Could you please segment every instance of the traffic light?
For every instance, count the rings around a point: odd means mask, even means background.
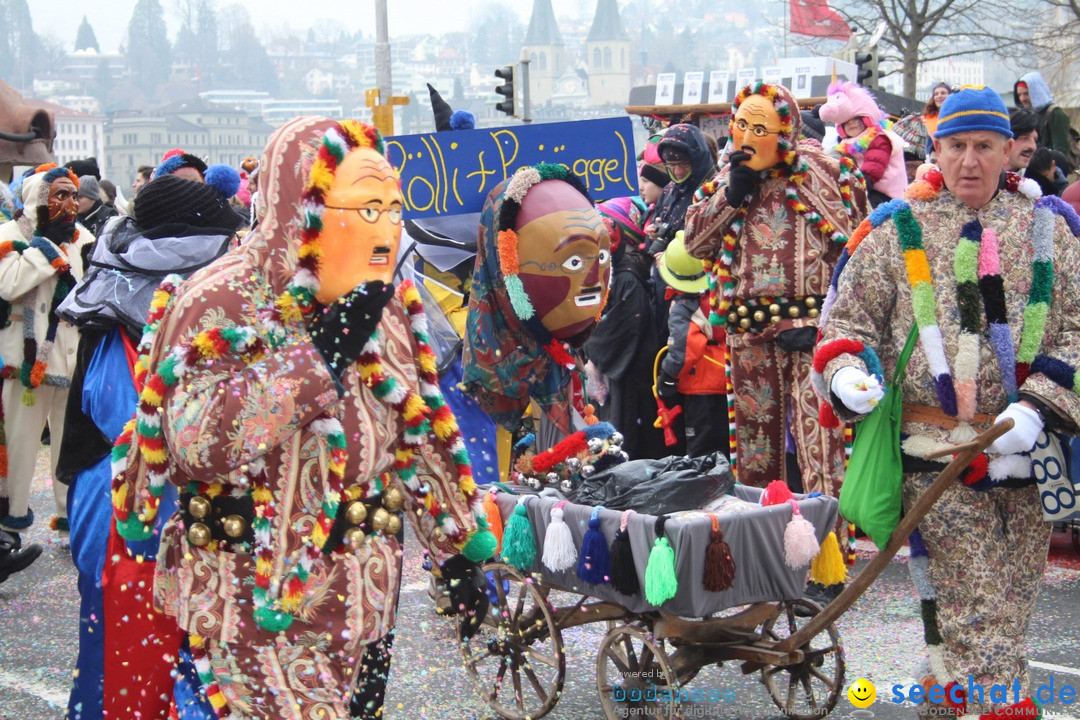
[[[878,51],[876,46],[863,51],[855,51],[853,55],[853,62],[856,67],[856,82],[861,85],[872,88],[877,88],[879,79],[878,70]]]
[[[496,109],[512,117],[516,115],[515,71],[515,65],[508,65],[495,70],[495,76],[504,82],[495,88],[495,92],[503,96],[506,99],[496,104]]]

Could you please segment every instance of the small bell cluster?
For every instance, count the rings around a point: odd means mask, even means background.
[[[546,487],[558,487],[564,494],[573,492],[583,481],[598,472],[629,460],[628,454],[622,449],[623,435],[607,423],[598,423],[571,435],[552,448],[541,453],[525,452],[517,461],[516,470],[511,476],[512,481],[538,491]]]

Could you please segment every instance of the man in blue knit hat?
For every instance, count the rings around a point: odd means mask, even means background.
[[[870,413],[883,395],[882,380],[864,361],[873,350],[889,378],[910,334],[918,337],[901,383],[904,404],[902,418],[903,500],[910,507],[944,466],[927,455],[963,443],[1006,417],[1015,423],[968,469],[963,481],[948,488],[919,527],[929,556],[928,573],[934,596],[925,620],[940,631],[940,653],[931,656],[932,684],[944,685],[955,714],[980,718],[1035,717],[1038,709],[1028,695],[1027,632],[1045,568],[1049,535],[1032,472],[1032,451],[1047,429],[1073,431],[1080,423],[1080,402],[1073,379],[1080,362],[1080,333],[1074,332],[1080,307],[1080,275],[1059,270],[1080,264],[1080,248],[1070,230],[1080,231],[1080,217],[1057,198],[1038,199],[1038,188],[1005,169],[1013,142],[1009,116],[998,95],[986,87],[965,87],[944,101],[934,141],[940,167],[909,187],[906,197],[879,208],[868,221],[871,227],[838,279],[834,304],[827,304],[815,357],[820,389],[840,419],[855,422]],[[994,684],[1009,687],[1007,698],[989,693]]]

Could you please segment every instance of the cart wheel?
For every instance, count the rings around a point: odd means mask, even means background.
[[[619,625],[610,629],[601,644],[597,659],[596,682],[606,720],[645,716],[673,720],[680,717],[680,686],[662,640],[658,641],[646,630],[633,625]]]
[[[831,624],[800,649],[804,652],[804,660],[798,664],[782,666],[769,665],[761,670],[761,679],[775,703],[786,717],[796,720],[819,720],[834,709],[844,684],[845,666],[843,647],[836,625]],[[822,609],[817,604],[804,599],[781,602],[781,614],[763,624],[761,632],[766,640],[778,642],[791,636]]]
[[[514,567],[499,563],[489,563],[484,566],[492,602],[489,612],[475,635],[461,643],[465,667],[478,693],[498,716],[510,720],[535,720],[547,714],[555,705],[562,691],[565,675],[565,659],[560,631],[555,622],[549,604],[535,581],[522,576]],[[505,687],[508,673],[511,687]]]

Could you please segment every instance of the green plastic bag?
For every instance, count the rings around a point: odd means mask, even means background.
[[[854,523],[868,535],[879,549],[884,549],[900,519],[902,507],[902,467],[900,443],[900,432],[903,400],[901,382],[918,335],[917,327],[913,326],[895,368],[892,383],[886,387],[883,397],[876,408],[856,425],[855,439],[839,497],[839,512],[847,520]]]

